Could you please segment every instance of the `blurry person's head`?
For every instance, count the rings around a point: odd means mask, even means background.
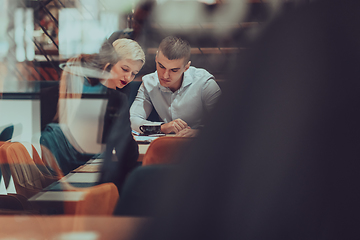
[[[360,71],[357,66],[360,61],[360,35],[352,29],[360,28],[359,0],[323,0],[285,13],[270,23],[245,54],[239,54],[235,68],[231,69],[227,85],[223,85],[222,97],[207,119],[203,120],[205,127],[196,140],[179,158],[185,162],[179,166],[177,174],[172,173],[173,179],[164,179],[162,193],[156,192],[156,202],[148,208],[156,209],[151,226],[146,226],[149,231],[143,233],[142,239],[185,239],[189,240],[208,239],[360,239],[360,235],[357,229],[360,213],[360,196],[355,189],[359,189],[360,149],[359,145],[360,127],[360,113],[358,109],[360,102]]]
[[[155,61],[156,61],[156,67],[159,81],[162,86],[167,87],[174,92],[179,89],[182,83],[183,73],[189,69],[191,63],[190,59],[191,53],[191,49],[190,44],[186,41],[180,38],[173,36],[168,36],[162,40],[159,46]]]
[[[135,78],[135,76],[141,69],[145,62],[145,55],[142,49],[138,43],[130,39],[123,38],[115,40],[112,44],[106,41],[102,46],[100,50],[99,54],[89,56],[83,60],[83,64],[104,71],[104,73],[111,73],[103,79],[103,84],[110,88],[122,88],[124,87]],[[94,85],[99,82],[99,79],[93,78],[88,78],[91,84]]]
[[[133,39],[137,39],[141,32],[154,7],[156,3],[156,1],[152,0],[146,0],[142,2],[138,4],[138,5],[135,9],[133,16],[132,28],[133,30]]]

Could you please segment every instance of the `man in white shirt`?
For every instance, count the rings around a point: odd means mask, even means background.
[[[136,131],[140,132],[139,127],[144,124],[157,124],[161,125],[161,132],[166,133],[175,133],[179,136],[191,137],[196,135],[202,121],[202,116],[211,109],[222,92],[210,73],[203,69],[196,68],[191,66],[190,56],[191,48],[189,43],[177,37],[169,36],[162,40],[155,58],[157,71],[153,73],[146,75],[142,78],[143,82],[133,103],[130,110],[130,117],[132,129]],[[146,120],[154,107],[162,121],[163,122],[151,122]]]

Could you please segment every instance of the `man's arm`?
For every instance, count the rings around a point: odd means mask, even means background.
[[[130,114],[131,128],[137,132],[141,132],[139,128],[141,125],[145,124],[154,123],[146,120],[150,114],[153,108],[153,106],[150,98],[144,86],[143,82],[139,88],[137,95],[130,109]],[[163,124],[161,122],[154,122],[159,124]]]
[[[221,94],[221,90],[220,88],[213,78],[211,78],[206,81],[204,85],[201,93],[202,95],[202,100],[205,108],[207,112],[206,115],[210,112],[218,100]],[[199,129],[192,129],[189,127],[185,127],[187,128],[184,128],[178,132],[176,132],[176,136],[187,137],[194,137],[198,135],[199,131]]]
[[[207,115],[212,109],[218,100],[221,94],[221,90],[220,88],[213,78],[211,78],[206,81],[204,85],[201,93],[202,95],[202,99],[206,112],[204,117],[208,116]],[[199,134],[199,129],[192,129],[189,127],[187,127],[178,132],[177,132],[176,136],[187,137],[195,137]]]
[[[213,78],[207,80],[203,87],[202,94],[202,100],[204,104],[205,108],[208,112],[210,112],[218,100],[221,94],[221,89]]]

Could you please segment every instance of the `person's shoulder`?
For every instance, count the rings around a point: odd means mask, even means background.
[[[144,84],[145,88],[149,88],[157,86],[159,81],[158,80],[157,72],[152,72],[154,73],[147,74],[142,77],[142,81]]]
[[[190,75],[191,75],[194,81],[198,82],[202,82],[204,83],[210,80],[210,79],[214,79],[214,76],[206,70],[202,68],[198,68],[193,66],[190,66],[188,70]]]
[[[156,71],[151,73],[150,73],[143,76],[142,78],[143,82],[144,80],[147,81],[155,80],[157,77],[157,73]]]

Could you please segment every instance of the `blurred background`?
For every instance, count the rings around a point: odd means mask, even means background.
[[[0,0],[0,81],[0,132],[14,125],[12,141],[24,141],[38,144],[40,133],[44,126],[50,122],[56,111],[57,104],[44,96],[44,90],[54,88],[58,85],[62,70],[60,66],[70,58],[82,53],[96,53],[104,40],[116,32],[139,42],[146,54],[146,64],[133,82],[132,96],[135,97],[142,76],[155,71],[155,53],[161,39],[170,34],[176,35],[188,40],[192,47],[192,65],[200,68],[204,68],[214,75],[220,87],[227,82],[226,75],[232,69],[237,58],[241,57],[269,22],[280,13],[310,3],[310,0],[150,0],[123,0],[119,1],[107,0]]]

